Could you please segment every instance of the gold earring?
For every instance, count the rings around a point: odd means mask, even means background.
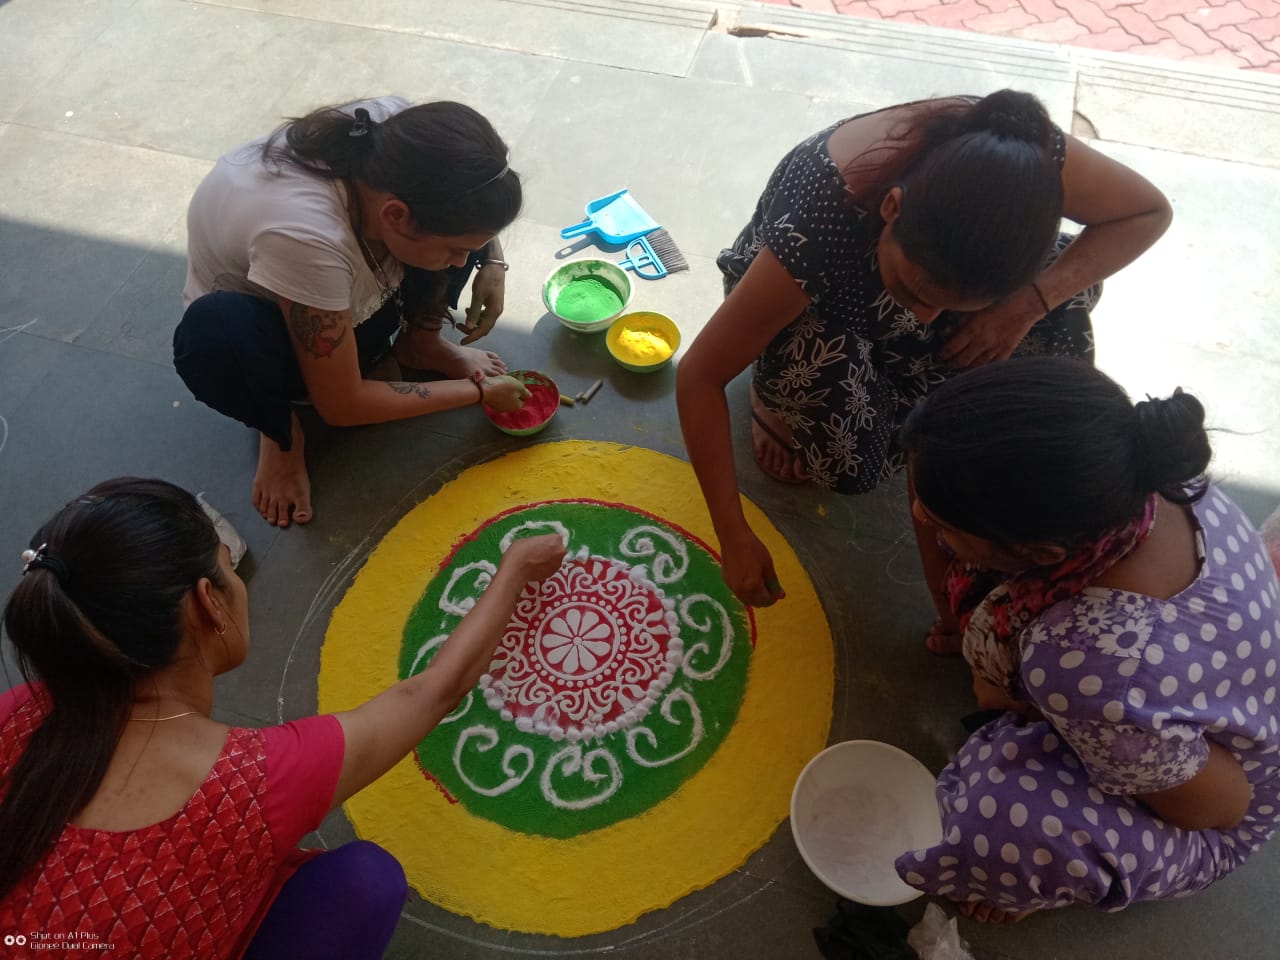
[[[226,623],[219,626],[221,627],[215,630],[216,634],[220,637],[222,637],[226,634],[227,627]]]

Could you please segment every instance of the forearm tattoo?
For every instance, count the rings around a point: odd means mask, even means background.
[[[336,351],[345,338],[349,327],[342,312],[325,311],[312,308],[300,303],[292,303],[288,323],[292,333],[304,350],[317,358],[329,357]]]
[[[421,399],[425,399],[431,396],[431,392],[425,383],[405,382],[395,382],[393,381],[386,384],[396,393],[407,396],[415,396]]]

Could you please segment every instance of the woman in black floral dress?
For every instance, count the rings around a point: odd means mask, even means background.
[[[753,453],[764,472],[784,482],[812,482],[847,494],[870,490],[902,467],[897,428],[916,401],[955,370],[1037,352],[1093,359],[1089,313],[1100,292],[1100,281],[1136,258],[1164,232],[1172,215],[1166,198],[1143,177],[1057,129],[1034,96],[1007,90],[983,98],[957,97],[900,105],[839,122],[807,139],[783,158],[771,177],[748,225],[717,261],[725,277],[726,298],[679,367],[678,402],[685,439],[720,541],[726,581],[746,604],[767,605],[784,596],[767,550],[750,529],[739,504],[724,388],[752,363]],[[931,647],[941,652],[952,645],[953,624],[941,619],[931,635]],[[1085,227],[1077,239],[1058,233],[1063,216]],[[943,566],[941,557],[923,557],[933,585]]]

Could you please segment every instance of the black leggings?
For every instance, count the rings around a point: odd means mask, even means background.
[[[280,307],[272,301],[249,294],[221,291],[202,296],[189,305],[174,334],[174,366],[196,399],[266,435],[286,452],[292,448],[292,404],[307,399],[307,390]],[[406,316],[411,319],[430,315],[434,304],[446,302],[454,308],[479,257],[476,253],[466,266],[433,273],[405,267],[405,279],[400,289]],[[400,328],[400,311],[394,297],[354,330],[362,375],[387,355]]]

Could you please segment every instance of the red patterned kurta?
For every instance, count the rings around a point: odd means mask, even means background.
[[[75,936],[83,945],[115,958],[234,958],[243,953],[263,914],[287,879],[310,854],[295,848],[301,837],[318,826],[331,803],[343,757],[343,737],[337,719],[326,715],[267,729],[231,728],[220,755],[190,801],[171,818],[138,830],[120,832],[86,829],[68,825],[39,865],[0,904],[0,932],[22,932],[30,941],[7,956],[36,955],[34,936],[48,937],[43,950],[62,948],[58,941]],[[39,700],[25,687],[0,696],[0,777],[14,766],[43,715]]]

